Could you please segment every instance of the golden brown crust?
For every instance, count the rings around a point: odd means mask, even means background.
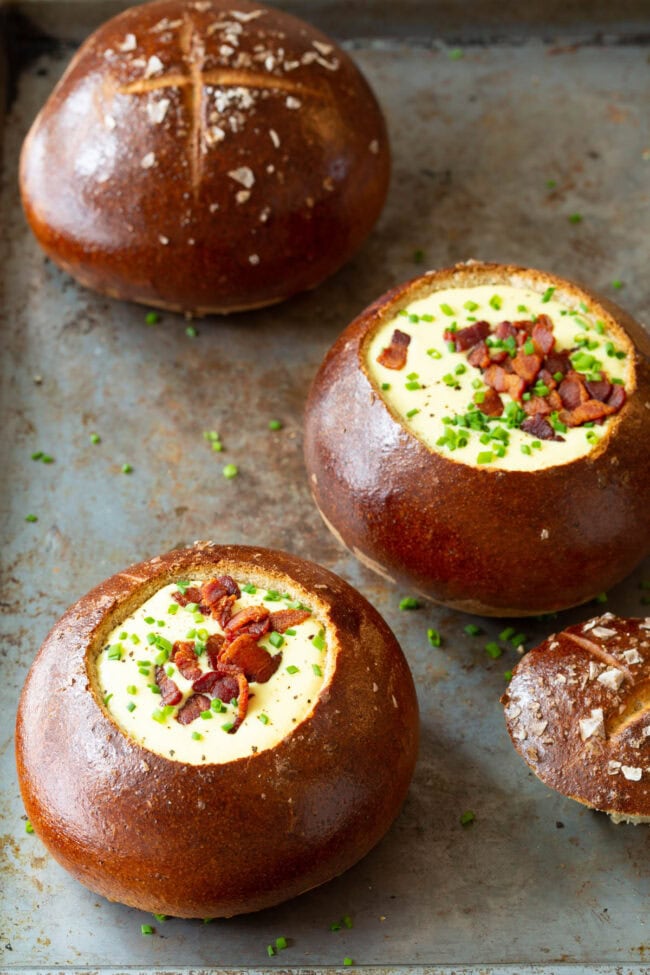
[[[348,259],[370,231],[385,201],[391,159],[384,120],[372,92],[351,59],[326,36],[292,16],[247,0],[232,4],[227,0],[156,0],[127,10],[106,23],[84,43],[34,123],[21,152],[20,181],[25,214],[40,244],[54,261],[85,285],[106,294],[173,310],[226,312],[261,307],[317,285]]]
[[[650,818],[650,773],[647,760],[650,747],[650,620],[622,619],[606,614],[550,637],[526,655],[517,666],[503,701],[508,732],[516,749],[542,782],[571,798],[612,815],[618,821],[641,821]]]
[[[323,517],[355,555],[389,578],[404,580],[430,598],[468,612],[501,616],[533,615],[558,610],[587,601],[622,579],[650,550],[650,507],[647,503],[647,485],[650,480],[650,364],[636,355],[636,384],[602,448],[579,460],[533,472],[487,470],[456,462],[426,447],[393,415],[366,375],[363,357],[364,344],[377,325],[417,298],[438,288],[490,283],[523,285],[543,292],[550,283],[569,296],[578,296],[612,321],[616,334],[643,332],[626,313],[581,287],[549,274],[520,267],[471,262],[424,275],[390,291],[363,312],[343,333],[327,355],[312,385],[305,414],[305,456],[312,494]]]
[[[397,642],[380,616],[354,589],[324,569],[284,553],[239,546],[218,546],[207,543],[138,564],[100,584],[69,609],[50,633],[32,667],[20,700],[16,732],[17,767],[26,813],[53,856],[80,881],[103,896],[152,912],[180,916],[227,916],[268,907],[333,878],[362,857],[385,833],[403,802],[414,767],[418,736],[418,710],[411,674]],[[156,590],[173,579],[229,571],[269,585],[269,580],[309,593],[312,605],[327,616],[339,647],[335,671],[309,718],[276,747],[226,764],[194,766],[168,760],[139,746],[118,729],[90,687],[87,659],[97,641]]]

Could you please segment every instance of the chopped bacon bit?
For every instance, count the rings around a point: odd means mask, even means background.
[[[271,629],[276,632],[283,633],[291,627],[300,625],[312,615],[310,611],[304,610],[286,609],[271,614],[270,619]]]
[[[191,724],[199,715],[210,707],[210,699],[206,696],[202,694],[194,694],[187,699],[185,703],[178,711],[175,716],[177,721],[183,725]]]
[[[386,368],[396,370],[400,370],[405,367],[407,359],[407,350],[411,340],[411,336],[397,329],[395,329],[389,346],[383,350],[377,358],[377,361]]]
[[[563,406],[561,398],[557,390],[552,390],[546,398],[549,405],[552,411],[557,411],[561,410]]]
[[[485,339],[490,333],[490,326],[488,322],[484,321],[480,321],[455,332],[445,331],[445,339],[455,342],[456,351],[466,351],[474,346],[479,342]]]
[[[237,598],[241,598],[241,591],[236,581],[230,575],[224,575],[219,577],[218,576],[218,581],[225,589],[228,595],[233,595]]]
[[[561,421],[572,427],[579,426],[585,423],[600,420],[616,412],[616,408],[608,403],[603,403],[594,399],[589,399],[570,411],[565,411],[567,417]],[[563,414],[559,414],[561,419]]]
[[[543,367],[538,373],[537,380],[545,385],[549,390],[553,390],[557,388],[557,383],[552,374],[547,369]]]
[[[565,409],[572,410],[589,399],[589,395],[579,374],[572,373],[560,383],[558,391]]]
[[[487,345],[483,340],[474,346],[469,352],[467,357],[470,364],[476,368],[485,369],[490,365],[491,361],[490,352]]]
[[[613,406],[615,411],[620,410],[625,403],[627,397],[625,389],[622,385],[614,385],[611,393],[607,400],[608,405]]]
[[[225,638],[219,634],[210,634],[206,643],[206,652],[208,661],[213,669],[217,666],[224,643]]]
[[[545,315],[540,315],[532,330],[532,340],[536,347],[543,356],[547,356],[552,351],[555,344],[555,338],[553,332],[553,326],[551,320]]]
[[[517,354],[512,360],[512,366],[514,371],[528,384],[534,382],[540,370],[542,363],[542,356],[535,354],[527,354],[520,349]]]
[[[201,600],[201,593],[199,589],[195,587],[188,587],[184,592],[178,591],[172,594],[172,598],[182,607],[186,606],[191,603],[195,603],[200,604]]]
[[[228,732],[233,735],[241,725],[245,718],[247,713],[249,697],[249,687],[247,679],[243,673],[240,672],[235,675],[239,686],[237,697],[237,714],[232,727]]]
[[[212,607],[211,613],[213,617],[217,619],[222,628],[225,628],[232,616],[233,607],[237,597],[234,594],[222,596],[218,603]]]
[[[586,387],[590,398],[598,400],[602,402],[607,402],[613,387],[611,383],[605,379],[600,381],[586,381]]]
[[[269,617],[271,612],[264,606],[258,605],[246,607],[241,610],[230,619],[225,627],[225,635],[227,641],[233,641],[237,635],[245,632],[250,633],[258,639],[268,631],[270,627]],[[251,630],[255,626],[255,633]]]
[[[515,401],[520,401],[526,388],[526,383],[522,377],[512,374],[505,374],[506,390]]]
[[[503,367],[497,364],[488,366],[483,375],[483,379],[488,386],[500,393],[507,391],[507,385],[506,381],[507,373]]]
[[[571,370],[570,355],[569,351],[555,351],[546,357],[545,365],[551,374],[561,373],[565,376]]]
[[[546,399],[540,396],[532,396],[531,399],[523,403],[523,408],[529,416],[538,415],[547,416],[553,411]]]
[[[193,681],[200,677],[202,672],[194,649],[194,641],[178,641],[174,643],[171,658],[184,678],[188,680]]]
[[[483,395],[483,400],[477,404],[478,408],[486,415],[491,416],[498,416],[502,415],[504,408],[500,395],[492,388],[488,388]]]
[[[534,437],[542,440],[563,441],[564,438],[556,434],[553,428],[550,424],[541,414],[537,413],[523,421],[520,428]]]
[[[224,662],[236,664],[244,673],[249,681],[260,683],[267,682],[280,665],[282,654],[279,653],[273,656],[256,642],[255,638],[246,632],[235,638],[225,649],[222,658]]]
[[[500,364],[506,362],[509,358],[509,354],[507,350],[493,347],[489,349],[490,355],[490,363],[495,363]]]
[[[178,705],[182,699],[182,694],[175,682],[166,674],[164,667],[159,665],[155,670],[155,680],[161,692],[161,697],[163,705]]]
[[[238,585],[232,577],[225,575],[207,581],[202,587],[201,594],[203,602],[211,609],[226,595],[234,595],[236,599],[241,597],[241,593]]]
[[[506,339],[510,337],[516,338],[518,333],[517,329],[510,321],[503,321],[496,326],[495,331],[496,336],[501,339]]]
[[[214,698],[218,698],[227,703],[238,696],[239,686],[235,675],[228,672],[230,668],[224,669],[220,664],[218,669],[207,672],[194,682],[192,686],[194,691],[207,694]]]

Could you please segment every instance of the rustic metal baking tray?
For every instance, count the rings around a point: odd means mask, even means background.
[[[386,971],[520,973],[647,972],[650,829],[618,825],[555,794],[532,777],[509,745],[498,700],[517,653],[510,647],[495,661],[483,649],[508,625],[429,606],[400,612],[399,599],[409,593],[377,579],[337,546],[311,504],[301,458],[301,416],[308,384],[325,350],[353,316],[383,290],[423,269],[470,257],[521,262],[580,279],[618,300],[642,319],[649,317],[650,143],[647,3],[529,5],[524,23],[513,3],[288,3],[284,6],[342,37],[375,88],[388,116],[395,161],[390,198],[378,226],[358,257],[320,289],[267,311],[194,323],[195,337],[182,317],[169,314],[147,326],[144,310],[85,292],[44,259],[26,228],[17,197],[16,168],[21,139],[78,41],[118,4],[27,1],[4,9],[0,78],[4,92],[0,259],[2,344],[3,606],[1,735],[2,831],[0,946],[6,972],[238,970],[339,968],[347,956],[357,965]],[[403,812],[380,846],[346,875],[286,905],[252,916],[210,923],[157,920],[94,896],[68,877],[26,831],[13,762],[13,722],[20,685],[43,636],[65,607],[98,581],[129,563],[198,538],[274,545],[318,561],[356,584],[393,626],[416,675],[422,715],[422,746],[415,779]],[[648,563],[608,596],[607,608],[630,616],[650,613],[642,598]],[[550,631],[593,615],[601,606],[589,605],[550,621],[516,624],[532,645]],[[215,455],[201,433],[218,429],[227,451]],[[237,463],[240,474],[230,482],[220,475],[224,462]],[[289,947],[269,958],[266,946],[285,936]],[[428,627],[443,635],[439,649],[428,645]],[[37,450],[53,455],[53,464],[29,459]],[[463,628],[472,621],[484,631],[473,638]],[[354,927],[329,930],[346,914]],[[474,825],[462,827],[459,816],[474,811]],[[153,922],[154,935],[141,936],[140,924]],[[271,418],[282,419],[282,431],[268,431]]]

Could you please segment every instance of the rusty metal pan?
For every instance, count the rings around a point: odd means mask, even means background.
[[[650,835],[647,827],[619,826],[551,792],[531,776],[509,745],[498,700],[517,653],[510,647],[495,661],[484,650],[508,622],[475,619],[440,608],[398,609],[405,592],[381,581],[343,551],[322,524],[310,500],[301,457],[301,417],[308,385],[326,348],[359,310],[390,286],[424,269],[471,257],[527,263],[576,278],[617,299],[642,320],[649,317],[650,139],[647,4],[602,4],[553,5],[558,20],[543,18],[550,5],[531,4],[527,22],[519,21],[515,4],[347,4],[294,2],[286,6],[341,36],[374,87],[388,115],[395,161],[389,204],[362,253],[320,289],[271,310],[192,323],[170,314],[148,326],[143,309],[102,298],[81,289],[44,259],[26,228],[15,187],[19,143],[79,39],[117,6],[53,1],[5,7],[0,65],[3,120],[0,259],[2,350],[2,621],[0,947],[4,972],[148,972],[341,968],[346,957],[372,972],[563,973],[647,972]],[[98,581],[131,562],[198,538],[274,545],[318,561],[355,583],[392,625],[415,672],[422,712],[422,746],[415,779],[404,810],[380,846],[346,875],[290,903],[257,915],[206,924],[176,920],[161,922],[96,897],[67,877],[26,830],[13,764],[13,719],[21,683],[40,642],[66,606]],[[607,607],[622,614],[643,615],[648,563],[608,596]],[[594,614],[594,605],[521,626],[531,647],[550,631]],[[215,455],[201,432],[218,429],[226,451]],[[239,465],[239,477],[227,481],[220,472],[226,461]],[[270,958],[266,947],[281,935],[289,946]],[[440,631],[441,647],[428,644],[427,628]],[[50,465],[30,459],[39,450],[55,458]],[[476,820],[463,828],[459,817],[470,809]],[[464,633],[470,621],[482,628],[479,637]],[[329,929],[347,914],[354,926]],[[141,923],[153,923],[154,935],[140,935]],[[284,423],[280,432],[267,429],[273,417]]]

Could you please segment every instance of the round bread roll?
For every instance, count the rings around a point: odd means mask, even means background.
[[[37,240],[51,259],[84,285],[111,296],[189,313],[228,312],[265,306],[317,285],[339,268],[363,242],[381,211],[388,188],[390,158],[386,127],[377,102],[354,62],[329,38],[295,17],[248,0],[158,0],[128,9],[103,25],[83,44],[31,128],[21,152],[20,183],[25,213]]]
[[[526,655],[516,667],[507,692],[503,697],[507,727],[514,746],[533,772],[548,786],[592,808],[608,813],[615,822],[650,822],[650,699],[647,686],[650,679],[650,619],[620,619],[608,613],[550,637]]]
[[[380,616],[357,591],[325,569],[284,553],[257,548],[197,543],[193,549],[176,551],[134,566],[100,584],[66,612],[47,638],[30,671],[20,700],[16,737],[17,765],[26,814],[52,855],[83,884],[106,897],[150,912],[187,917],[230,916],[271,906],[333,878],[361,858],[381,839],[401,807],[414,769],[418,738],[418,709],[411,673],[395,638]]]
[[[650,549],[650,451],[650,369],[629,338],[644,331],[622,310],[585,289],[553,275],[525,268],[473,262],[426,274],[385,294],[346,329],[327,355],[313,383],[305,412],[305,459],[315,503],[332,531],[359,559],[390,580],[399,579],[440,603],[482,615],[522,616],[558,610],[586,601],[623,578]]]

